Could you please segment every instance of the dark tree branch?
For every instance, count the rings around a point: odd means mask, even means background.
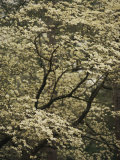
[[[72,69],[72,72],[75,72],[83,70],[83,68],[81,67],[77,67],[79,66],[75,67]]]
[[[76,96],[72,96],[72,98],[77,99],[77,100],[87,102],[87,100]]]
[[[90,130],[92,135],[95,137],[96,136],[100,136],[98,137],[102,140],[99,140],[100,143],[100,141],[105,144],[106,144],[110,151],[114,151],[113,150],[111,147],[111,146],[115,148],[114,150],[117,151],[115,150],[119,150],[119,148],[113,143],[107,142],[105,138],[103,137],[103,133],[102,135],[98,133],[96,133],[96,132],[87,122],[86,124]],[[107,135],[109,134],[105,135],[105,136],[109,136]],[[111,134],[110,133],[110,135],[111,135]],[[93,138],[92,137],[92,139],[93,139]],[[98,140],[97,139],[97,141],[98,141]]]
[[[43,90],[46,84],[47,78],[49,74],[48,72],[44,77],[43,80],[42,85],[41,85],[39,90],[38,91],[37,95],[36,96],[35,108],[37,109],[38,107],[38,101]]]
[[[40,36],[43,36],[41,35],[47,32],[42,32],[38,34],[35,38],[34,42],[37,54],[39,55],[37,56],[41,56],[39,57],[49,62],[49,59],[43,56],[41,52],[40,52],[38,48],[37,40],[39,37],[39,45],[41,45],[40,38]]]
[[[98,95],[99,91],[103,86],[103,85],[105,82],[107,78],[108,74],[106,74],[104,79],[101,83],[101,84],[96,87],[92,92],[88,100],[86,109],[84,111],[80,117],[79,116],[78,120],[76,120],[73,124],[73,126],[77,126],[78,124],[82,123],[84,119],[87,115],[89,112],[93,101],[96,96]]]
[[[46,69],[43,59],[46,60],[39,51],[37,43],[37,38],[39,38],[42,33],[40,34],[36,37],[35,38],[34,43],[36,51],[36,52],[40,58],[40,60],[41,64],[40,64],[44,71],[44,77],[46,73]],[[49,61],[48,58],[47,61]]]
[[[108,90],[112,90],[112,87],[104,85],[103,84],[103,88]]]
[[[57,97],[52,99],[46,104],[39,108],[41,109],[44,110],[42,109],[50,108],[51,105],[58,100],[62,99],[69,98],[71,97],[72,99],[73,92],[74,94],[76,90],[87,80],[89,74],[88,71],[84,79],[77,84],[76,86],[70,93],[63,95]]]
[[[115,150],[118,149],[116,150],[120,149],[114,144],[109,143],[103,138],[101,138],[101,140],[94,137],[91,137],[87,135],[81,135],[82,138],[85,138],[90,139],[94,141],[98,141],[97,142],[106,144],[110,151],[114,151],[113,150],[111,147],[111,146],[115,148]]]
[[[45,74],[44,75],[42,85],[41,85],[39,90],[38,91],[37,95],[36,96],[35,108],[37,109],[38,107],[38,101],[43,90],[45,88],[47,79],[49,75],[52,70],[52,65],[53,55],[56,51],[58,47],[56,48],[55,48],[51,54],[51,56],[49,62],[49,68],[47,73]]]
[[[62,77],[68,70],[67,68],[66,70],[62,72],[55,82],[53,89],[52,96],[51,95],[51,99],[52,101],[56,88],[59,81]]]

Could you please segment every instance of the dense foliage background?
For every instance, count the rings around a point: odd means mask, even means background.
[[[49,0],[1,0],[0,5],[0,58],[0,149],[0,159],[5,160],[11,160],[15,159],[22,160],[102,160],[120,160],[120,54],[119,50],[120,44],[119,40],[120,16],[120,2],[116,0],[63,0],[59,1]]]

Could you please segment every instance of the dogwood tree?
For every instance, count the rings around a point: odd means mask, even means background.
[[[113,89],[115,84],[119,85],[119,61],[120,57],[119,52],[119,2],[115,1],[79,1],[75,0],[67,1],[50,1],[44,0],[30,1],[22,1],[22,3],[13,1],[11,7],[9,2],[3,1],[1,11],[1,26],[0,30],[1,36],[1,45],[0,49],[1,69],[0,73],[1,79],[1,91],[0,96],[1,110],[0,114],[1,118],[1,123],[0,128],[1,132],[0,137],[1,138],[0,145],[1,150],[0,155],[2,159],[56,159],[56,151],[58,159],[73,159],[77,160],[82,159],[116,159],[119,155],[120,146],[118,137],[119,129],[115,132],[114,124],[110,124],[116,121],[116,113],[119,120],[119,109],[114,113],[113,103],[108,103],[109,97],[105,100],[99,96],[108,93],[104,89],[109,89],[112,84]]]

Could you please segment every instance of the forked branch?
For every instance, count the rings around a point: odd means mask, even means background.
[[[49,68],[46,74],[44,74],[43,80],[41,85],[37,93],[36,98],[35,107],[37,110],[38,106],[38,101],[42,92],[46,85],[47,80],[49,75],[52,70],[53,56],[53,55],[56,51],[58,47],[56,48],[55,48],[51,54],[51,56],[49,62]]]
[[[86,75],[84,78],[84,79],[81,80],[72,91],[67,94],[61,95],[52,99],[50,99],[50,101],[46,104],[40,107],[40,109],[43,109],[41,110],[45,109],[50,108],[51,105],[55,102],[62,99],[68,98],[72,98],[73,93],[75,93],[75,92],[87,79],[89,75],[88,71]]]
[[[91,108],[92,103],[95,98],[98,94],[100,90],[103,86],[107,78],[108,74],[106,74],[102,82],[100,83],[102,84],[100,84],[92,91],[90,96],[87,102],[87,106],[83,113],[82,114],[73,124],[73,126],[77,126],[78,124],[82,123],[84,119],[87,115],[89,112]]]

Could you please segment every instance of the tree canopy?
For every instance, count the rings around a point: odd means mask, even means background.
[[[1,0],[0,17],[1,17],[0,30],[1,37],[0,40],[0,79],[1,77],[0,86],[1,86],[0,93],[0,123],[0,156],[3,160],[11,159],[30,160],[47,159],[46,154],[52,149],[57,151],[57,159],[70,160],[70,159],[79,160],[111,159],[115,159],[119,156],[120,146],[120,139],[117,138],[115,128],[116,117],[120,116],[119,109],[115,110],[112,98],[112,93],[115,87],[119,88],[120,84],[120,55],[119,50],[120,44],[119,39],[120,15],[120,3],[116,0],[91,0],[68,0],[56,1],[52,0],[48,1],[47,0],[13,1],[11,0],[7,1]]]

